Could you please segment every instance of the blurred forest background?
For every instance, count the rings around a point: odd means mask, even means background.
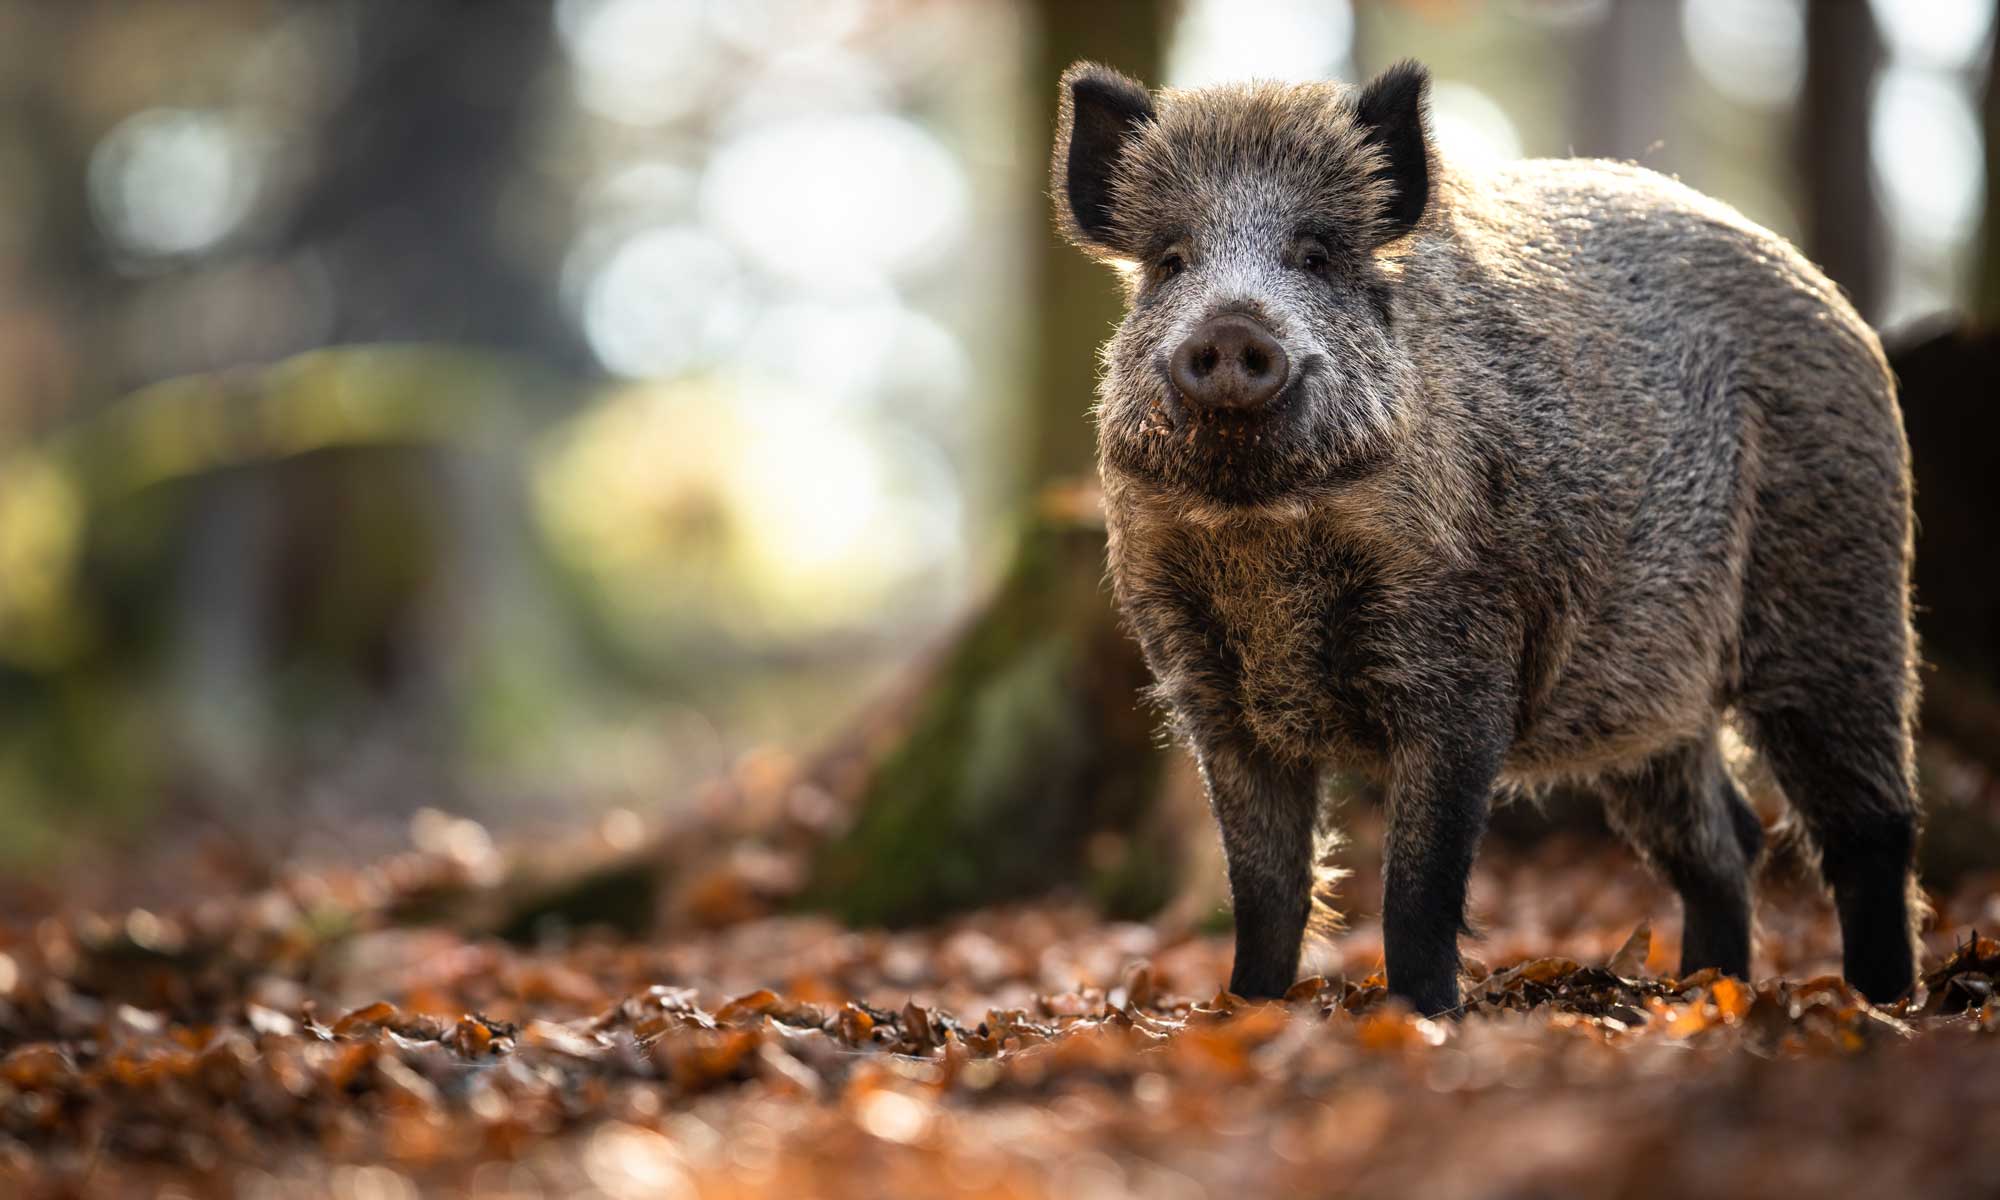
[[[1939,662],[1929,723],[1954,746],[1926,778],[1947,794],[1961,765],[1999,758],[2000,587],[1989,533],[1998,472],[1990,325],[2000,314],[2000,106],[1991,74],[1994,0],[1107,0],[560,0],[556,3],[0,0],[0,872],[44,879],[200,829],[265,856],[353,856],[405,838],[413,812],[445,809],[509,829],[641,826],[732,797],[797,754],[862,736],[876,776],[900,772],[911,801],[888,800],[891,848],[914,859],[910,812],[962,791],[994,813],[1090,792],[1089,824],[1123,827],[1162,768],[1099,582],[1086,480],[1093,351],[1118,313],[1114,281],[1053,237],[1043,189],[1057,72],[1083,55],[1172,86],[1257,76],[1359,79],[1408,54],[1433,67],[1435,132],[1452,161],[1575,154],[1625,157],[1678,176],[1802,244],[1899,349],[1923,498],[1925,638]],[[974,886],[962,879],[861,904],[857,916],[905,916]],[[867,723],[881,696],[902,697],[896,734]],[[1117,874],[1120,849],[1085,837],[1082,854]],[[816,790],[793,789],[790,816],[811,824]],[[834,861],[826,888],[860,870]]]

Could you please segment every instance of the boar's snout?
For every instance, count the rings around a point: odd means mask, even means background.
[[[1242,313],[1227,313],[1207,320],[1174,350],[1169,362],[1169,374],[1174,384],[1191,407],[1211,409],[1252,410],[1264,407],[1282,390],[1289,376],[1289,360],[1281,344],[1262,324]]]

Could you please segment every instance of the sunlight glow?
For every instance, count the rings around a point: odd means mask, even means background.
[[[718,36],[746,54],[768,54],[776,46],[811,49],[835,43],[855,33],[868,13],[867,0],[725,0],[711,4],[709,17]]]
[[[1171,38],[1164,82],[1173,87],[1196,87],[1256,78],[1295,81],[1352,78],[1353,10],[1347,0],[1189,0],[1182,4]]]
[[[1522,144],[1517,127],[1501,106],[1488,93],[1472,85],[1455,81],[1437,81],[1432,87],[1432,126],[1440,152],[1447,161],[1462,166],[1487,165],[1519,158],[1522,153]]]
[[[574,63],[577,100],[586,108],[617,121],[635,125],[654,125],[685,113],[705,100],[717,61],[700,0],[558,0],[555,26]]]
[[[582,320],[590,344],[607,369],[632,377],[673,375],[711,361],[725,352],[748,319],[749,304],[735,257],[726,246],[704,231],[690,226],[648,229],[622,242],[588,281],[582,303]]]
[[[785,485],[743,489],[754,549],[766,570],[816,573],[847,562],[865,549],[861,539],[876,523],[888,519],[875,450],[846,423],[817,422],[813,427],[785,421],[762,429],[745,445],[747,478]]]
[[[207,250],[233,233],[251,212],[261,186],[270,141],[246,122],[214,110],[148,109],[121,121],[96,147],[89,166],[89,193],[98,222],[126,250],[149,256],[185,255]]]
[[[758,128],[720,146],[702,183],[701,207],[704,218],[762,268],[794,283],[832,292],[850,291],[881,276],[894,276],[936,265],[962,235],[969,211],[966,179],[952,154],[917,124],[888,114],[865,113],[797,118]]]
[[[966,569],[965,487],[954,454],[970,454],[966,408],[980,387],[966,349],[981,285],[948,274],[978,213],[972,180],[998,168],[965,157],[937,131],[962,133],[963,115],[911,96],[931,88],[923,63],[952,61],[939,43],[992,35],[952,5],[893,19],[869,0],[557,0],[554,17],[584,120],[575,146],[586,177],[560,293],[604,368],[627,379],[556,438],[538,471],[540,510],[584,572],[595,577],[610,618],[639,642],[665,646],[679,631],[721,630],[756,641],[881,624],[942,606]],[[1342,54],[1350,20],[1340,4]]]
[[[1761,107],[1777,106],[1793,99],[1803,81],[1805,64],[1805,0],[1685,0],[1682,7],[1682,28],[1693,64],[1706,82],[1734,101]]]
[[[762,316],[745,342],[748,360],[772,378],[816,399],[815,408],[834,405],[946,417],[955,412],[970,384],[971,368],[958,338],[932,318],[890,302],[845,305],[798,302],[773,307]]]
[[[881,610],[926,573],[961,554],[959,487],[948,461],[933,444],[880,422],[812,411],[810,394],[744,399],[747,429],[728,473],[728,504],[740,515],[745,561],[751,578],[761,580],[765,603],[793,623],[839,623]]]
[[[1891,55],[1933,67],[1947,69],[1967,69],[1977,62],[1991,34],[1994,18],[1994,0],[1870,0],[1876,22]]]
[[[1972,236],[1983,204],[1983,143],[1978,119],[1964,90],[1935,71],[1894,65],[1881,74],[1874,93],[1870,117],[1870,140],[1874,179],[1899,234],[1918,242],[1953,243]]]
[[[943,453],[922,439],[849,414],[815,412],[813,394],[758,395],[759,384],[719,379],[698,383],[634,385],[558,430],[537,460],[537,505],[557,544],[597,581],[618,622],[643,639],[693,615],[738,630],[765,628],[805,634],[882,614],[926,577],[962,554],[959,488]]]

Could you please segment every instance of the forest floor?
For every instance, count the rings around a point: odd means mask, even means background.
[[[1247,1004],[1225,995],[1227,936],[1104,921],[1079,904],[1049,903],[990,909],[912,931],[849,931],[817,917],[716,909],[645,938],[550,934],[528,945],[407,919],[413,897],[493,880],[504,857],[475,825],[433,818],[419,848],[355,870],[294,871],[232,893],[187,858],[158,873],[178,889],[169,905],[84,914],[27,893],[10,898],[0,936],[0,1195],[479,1197],[1237,1197],[1304,1194],[1416,1197],[1992,1196],[2000,1185],[2000,948],[1973,930],[2000,930],[2000,874],[1972,877],[1937,902],[1923,991],[1896,1007],[1869,1007],[1837,980],[1837,932],[1823,896],[1778,879],[1762,886],[1756,985],[1706,975],[1676,981],[1675,904],[1620,848],[1579,833],[1489,843],[1478,868],[1463,1020],[1419,1020],[1383,997],[1379,923],[1360,910],[1285,1003]],[[1365,911],[1378,832],[1362,814],[1347,894]]]

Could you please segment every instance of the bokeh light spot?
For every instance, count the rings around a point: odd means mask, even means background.
[[[1354,29],[1353,7],[1344,0],[1313,2],[1309,0],[1193,0],[1180,6],[1166,68],[1166,82],[1175,87],[1196,87],[1256,78],[1290,81],[1310,81],[1349,75]]]
[[[557,31],[574,64],[576,98],[585,108],[614,120],[635,125],[658,124],[696,108],[708,94],[717,57],[704,15],[705,6],[697,0],[559,0],[555,14]]]
[[[1472,85],[1455,81],[1437,81],[1432,88],[1432,128],[1441,153],[1451,163],[1462,166],[1480,166],[1519,158],[1522,153],[1521,138],[1515,123],[1491,95]]]
[[[1994,18],[1994,0],[1870,0],[1879,30],[1893,58],[1906,58],[1935,68],[1964,69],[1978,61],[1991,35]]]
[[[702,184],[702,210],[705,218],[761,267],[779,277],[822,290],[842,292],[937,264],[962,234],[969,210],[964,174],[950,152],[917,124],[889,114],[863,113],[785,120],[753,131],[720,146]]]
[[[1870,115],[1870,143],[1874,180],[1899,235],[1918,242],[1952,243],[1972,235],[1983,201],[1982,138],[1978,120],[1965,91],[1937,72],[1895,65],[1882,73],[1875,88]]]
[[[1682,8],[1682,27],[1692,61],[1704,80],[1733,101],[1762,107],[1782,104],[1795,97],[1803,79],[1805,63],[1805,16],[1803,0],[1686,0]]]
[[[187,255],[211,248],[233,233],[251,212],[261,184],[269,142],[246,122],[215,111],[149,108],[126,119],[105,136],[93,153],[89,169],[89,192],[99,224],[125,250],[147,256]]]
[[[720,241],[696,227],[670,227],[645,230],[618,244],[585,284],[582,315],[586,336],[601,362],[610,370],[631,377],[665,376],[691,369],[724,353],[748,320],[749,304],[735,256]]]

